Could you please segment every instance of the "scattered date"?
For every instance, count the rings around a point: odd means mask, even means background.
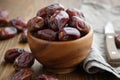
[[[16,35],[17,35],[17,29],[13,27],[4,27],[6,28],[2,28],[0,31],[0,40],[3,40],[7,39],[12,38]]]
[[[15,69],[18,70],[19,70],[23,68],[30,68],[34,63],[35,58],[33,57],[32,53],[26,51],[26,52],[23,53],[15,59],[14,64]]]
[[[24,69],[22,69],[16,73],[15,73],[11,79],[12,80],[31,80],[32,79],[33,71],[32,69],[28,68]]]
[[[43,74],[41,75],[39,75],[37,79],[36,77],[36,80],[58,80],[58,79],[52,76]]]
[[[20,48],[15,48],[7,50],[4,57],[5,61],[9,63],[13,63],[17,57],[23,53],[24,51],[25,53],[25,50]]]

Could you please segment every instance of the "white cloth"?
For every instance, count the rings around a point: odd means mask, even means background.
[[[105,41],[104,36],[105,38],[104,33],[104,27],[108,21],[111,21],[113,24],[117,34],[118,32],[120,35],[120,7],[119,3],[118,5],[113,5],[108,2],[111,0],[103,0],[106,1],[103,5],[103,2],[101,5],[100,1],[102,0],[83,0],[82,4],[81,9],[85,15],[87,20],[91,25],[94,31],[94,37],[91,51],[85,60],[84,59],[83,67],[85,71],[92,74],[95,73],[102,71],[107,71],[113,74],[117,77],[120,78],[120,66],[115,67],[110,65],[107,61],[105,51]]]

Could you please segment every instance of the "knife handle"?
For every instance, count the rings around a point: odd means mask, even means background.
[[[115,62],[113,63],[117,62],[120,62],[120,52],[119,54],[115,44],[114,34],[106,34],[106,42],[107,56],[108,60],[110,63]]]

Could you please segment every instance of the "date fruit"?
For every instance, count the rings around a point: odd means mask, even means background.
[[[28,42],[27,35],[27,29],[23,31],[20,38],[20,43],[27,43]]]
[[[119,48],[120,48],[120,34],[118,35],[116,35],[115,38],[116,47]]]
[[[60,4],[56,3],[54,4],[50,4],[52,5],[48,6],[46,10],[48,15],[51,16],[52,15],[57,11],[63,11],[64,10],[64,6]]]
[[[37,31],[44,28],[44,19],[41,17],[37,16],[33,18],[28,21],[27,25],[30,31],[33,32]]]
[[[48,29],[43,29],[45,30],[39,30],[37,33],[37,37],[41,39],[52,41],[55,41],[56,39],[56,37],[57,33],[52,30]]]
[[[14,68],[15,66],[16,70],[19,70],[23,68],[29,68],[34,64],[34,60],[35,60],[32,54],[32,53],[29,52],[25,52],[23,53],[19,56],[17,57],[14,63]]]
[[[52,4],[48,6],[41,9],[37,12],[37,16],[39,16],[43,18],[45,23],[46,28],[48,25],[49,20],[52,15],[57,11],[59,11],[64,10],[64,9],[63,5],[56,3],[54,4]]]
[[[8,26],[9,22],[8,21],[8,11],[4,9],[1,9],[0,7],[0,27],[3,27]]]
[[[59,40],[64,41],[72,40],[80,38],[80,34],[81,35],[79,31],[75,28],[69,27],[64,27],[64,28],[60,30],[59,35]]]
[[[54,29],[52,30],[57,31],[64,27],[65,25],[69,20],[69,15],[64,11],[58,11],[60,12],[55,12],[50,18],[49,24],[51,29]]]
[[[4,9],[0,8],[0,18],[8,18],[8,11]]]
[[[11,26],[15,26],[13,27],[17,28],[18,31],[22,31],[27,28],[27,26],[25,22],[25,19],[22,17],[18,17],[15,19],[10,20],[10,22],[9,22]]]
[[[71,19],[73,16],[77,16],[84,20],[85,20],[85,18],[82,12],[79,10],[75,8],[70,8],[66,10],[66,11]]]
[[[22,69],[13,75],[13,76],[11,80],[31,80],[32,78],[33,72],[34,71],[29,68],[26,69]]]
[[[69,24],[70,28],[71,27],[77,28],[81,33],[81,37],[82,36],[86,35],[89,31],[89,29],[85,21],[82,19],[76,16],[73,16],[70,21]]]
[[[53,15],[56,11],[60,11],[65,9],[64,8],[63,5],[56,3],[54,4],[52,4],[39,10],[37,13],[37,17],[38,16],[45,18],[45,17]]]
[[[18,48],[15,48],[7,50],[4,57],[5,61],[9,63],[13,63],[17,57],[23,53],[24,52],[26,51],[23,49]]]
[[[16,34],[17,36],[17,29],[14,27],[4,27],[6,28],[2,28],[0,31],[0,40],[3,40],[11,38],[15,36]]]
[[[37,80],[58,80],[58,79],[52,76],[43,74],[39,76],[37,76],[39,77],[35,79]]]

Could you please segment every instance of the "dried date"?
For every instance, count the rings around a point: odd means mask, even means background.
[[[36,31],[44,28],[44,19],[41,17],[37,16],[33,18],[28,21],[27,25],[29,29],[31,32],[35,32]]]
[[[50,18],[49,24],[51,29],[54,29],[52,30],[57,31],[64,27],[65,25],[69,20],[69,15],[64,11],[58,11],[60,12],[55,12]]]
[[[4,57],[5,61],[9,63],[13,63],[17,57],[23,53],[24,52],[26,51],[23,49],[18,48],[15,48],[7,50]]]
[[[32,78],[33,72],[34,71],[29,68],[26,69],[22,69],[13,75],[13,76],[11,80],[31,80]]]
[[[65,9],[64,8],[63,5],[56,3],[54,4],[52,4],[39,10],[37,13],[37,17],[38,16],[45,18],[45,17],[53,15],[56,11],[60,11]]]
[[[64,6],[60,4],[56,3],[54,4],[52,4],[46,8],[48,9],[46,10],[48,15],[51,16],[52,15],[57,11],[63,11],[64,10]]]
[[[17,28],[18,32],[21,31],[22,31],[27,28],[27,26],[25,22],[25,19],[22,17],[18,17],[15,19],[10,20],[10,22],[9,22],[11,26],[15,26],[13,27]]]
[[[37,76],[39,77],[35,79],[37,80],[58,80],[58,79],[52,76],[43,74],[39,76]]]
[[[8,26],[9,22],[8,21],[8,11],[4,9],[1,9],[0,7],[0,27],[3,27]]]
[[[27,43],[28,42],[27,35],[27,29],[23,31],[20,38],[20,43]]]
[[[120,48],[120,35],[116,35],[115,38],[116,47],[119,48]]]
[[[65,11],[69,14],[70,19],[71,18],[74,16],[77,16],[84,20],[85,20],[85,18],[82,12],[79,10],[75,8],[70,8]]]
[[[15,66],[16,70],[19,70],[23,68],[27,68],[31,67],[34,63],[34,59],[35,60],[32,54],[33,53],[25,52],[23,53],[19,56],[17,57],[14,63],[14,68]]]
[[[81,37],[82,36],[86,35],[89,31],[89,28],[84,20],[76,16],[73,16],[70,21],[69,24],[70,28],[71,27],[77,28],[81,33]]]
[[[35,36],[41,39],[52,41],[55,41],[56,39],[56,37],[57,33],[52,30],[48,29],[43,29],[45,30],[40,30],[37,32],[37,36]]]
[[[54,4],[52,4],[39,10],[37,13],[37,16],[39,16],[43,18],[44,18],[45,25],[47,28],[49,20],[52,15],[57,11],[59,11],[64,10],[64,9],[63,5],[56,3]]]
[[[0,40],[3,40],[11,38],[15,36],[16,34],[17,36],[17,29],[14,27],[6,27],[0,30]]]
[[[59,40],[64,41],[72,40],[80,38],[80,33],[76,28],[68,27],[64,27],[64,28],[60,30],[59,35]]]

